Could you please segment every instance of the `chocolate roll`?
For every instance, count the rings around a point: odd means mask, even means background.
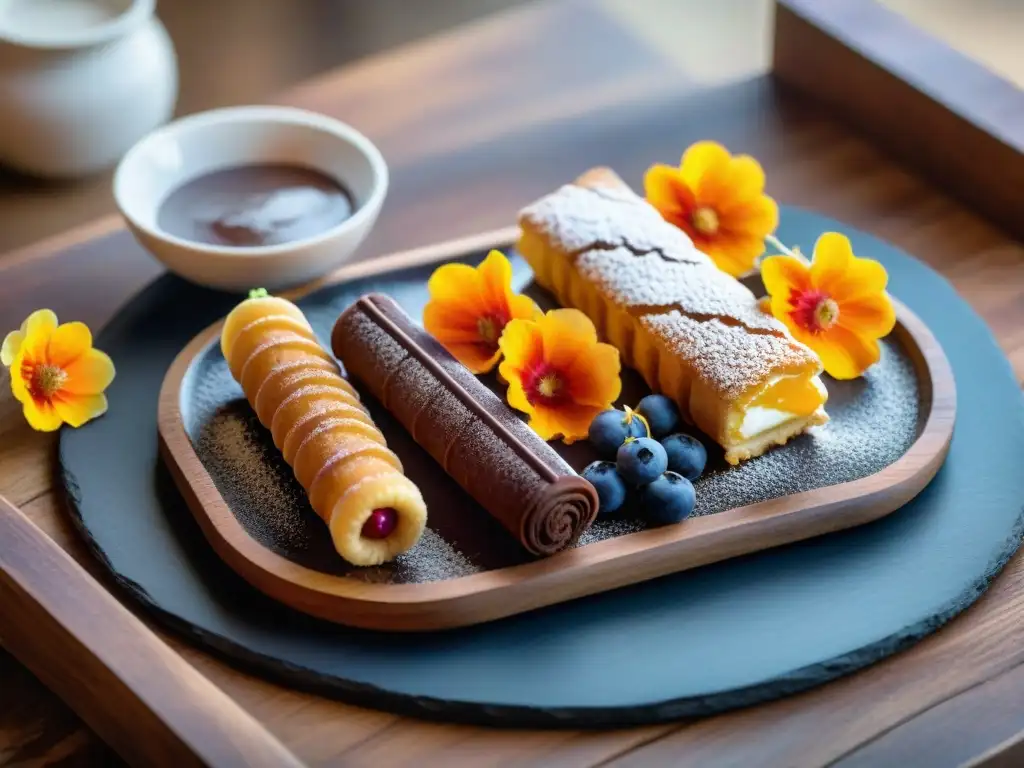
[[[463,488],[534,555],[550,555],[573,544],[592,523],[599,507],[595,488],[580,476],[496,395],[445,350],[435,339],[417,326],[389,296],[372,294],[361,297],[339,317],[332,332],[332,348],[351,376],[357,380],[397,418],[416,440]]]

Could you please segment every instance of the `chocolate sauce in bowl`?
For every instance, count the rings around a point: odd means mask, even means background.
[[[158,208],[157,225],[169,234],[194,242],[231,247],[254,247],[284,244],[323,233],[351,217],[355,208],[351,194],[336,180],[318,171],[298,166],[278,164],[253,164],[222,169],[191,179],[172,191]]]

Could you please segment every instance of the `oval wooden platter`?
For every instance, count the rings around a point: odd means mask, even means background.
[[[165,376],[159,399],[158,424],[162,455],[209,542],[224,561],[251,584],[269,596],[300,611],[335,622],[363,628],[399,631],[433,630],[480,623],[866,523],[894,511],[918,494],[932,479],[945,459],[953,432],[956,409],[955,386],[950,366],[934,335],[910,310],[897,301],[897,323],[891,339],[901,346],[914,367],[920,394],[917,437],[903,455],[881,470],[861,478],[688,519],[682,524],[625,534],[570,549],[548,558],[447,579],[412,583],[377,583],[317,570],[283,556],[251,536],[228,505],[194,447],[182,417],[182,395],[193,362],[220,336],[220,322],[201,333],[179,354]],[[493,248],[505,248],[516,240],[518,229],[509,228],[349,266],[289,297],[298,298],[320,288],[409,268],[462,258]]]

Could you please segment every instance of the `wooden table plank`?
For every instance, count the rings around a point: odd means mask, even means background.
[[[193,0],[158,0],[157,12],[176,48],[180,86],[176,114],[181,115],[232,104],[261,103],[284,88],[319,73],[361,59],[376,52],[404,44],[495,11],[521,4],[525,0],[430,0],[428,11],[424,4],[405,0],[318,0],[309,3],[292,0],[216,0],[212,3]],[[10,250],[116,211],[110,190],[111,170],[85,178],[57,182],[29,180],[0,169],[0,261]]]
[[[74,707],[75,711],[132,762],[169,766],[204,765],[298,766],[296,759],[253,718],[197,672],[128,611],[23,514],[0,496],[0,641]]]
[[[115,752],[98,738],[74,713],[71,709],[50,692],[19,662],[4,651],[0,652],[0,765],[66,765],[72,762],[81,765],[117,766],[122,764]]]
[[[778,0],[774,70],[779,77],[813,95],[850,124],[985,215],[1018,237],[1024,236],[1024,226],[1020,217],[1020,190],[1024,185],[1024,93],[1011,83],[933,37],[879,3],[860,0]],[[929,130],[915,130],[912,126],[926,126]]]
[[[812,207],[876,234],[915,254],[946,275],[989,322],[1022,376],[1024,369],[1024,248],[827,116],[814,105],[760,81],[697,96],[689,73],[621,29],[596,3],[544,4],[373,60],[298,89],[286,100],[351,120],[379,142],[392,167],[394,189],[363,257],[507,224],[519,206],[595,163],[612,163],[634,185],[649,162],[673,160],[688,142],[710,135],[762,159],[771,191],[784,202]],[[422,765],[449,765],[472,760],[488,764],[590,765],[605,761],[716,764],[814,764],[860,753],[880,759],[909,750],[928,733],[941,706],[967,706],[984,714],[989,699],[971,694],[1013,672],[1022,660],[1024,632],[1013,619],[1024,600],[1024,559],[1017,557],[977,607],[914,649],[842,681],[791,699],[694,723],[607,733],[498,731],[412,721],[293,691],[247,675],[171,636],[170,644],[309,763],[398,764],[413,757]],[[98,324],[157,269],[123,234],[97,246],[55,253],[52,246],[25,253],[0,268],[0,328],[20,321],[28,309],[47,303],[65,317]],[[14,415],[7,395],[0,402],[0,490],[27,500],[26,513],[79,558],[83,548],[60,509],[50,473],[40,469],[52,454],[53,439],[30,434]],[[979,745],[1012,729],[1006,717],[973,742]]]
[[[894,764],[939,766],[965,764],[994,745],[1019,736],[1024,723],[1024,665],[1018,665],[1006,673],[970,688],[955,697],[946,700],[865,745],[836,764],[842,768],[872,768],[884,760]],[[1006,765],[1021,765],[1019,751],[1015,761]],[[977,717],[979,710],[984,710],[988,716]]]

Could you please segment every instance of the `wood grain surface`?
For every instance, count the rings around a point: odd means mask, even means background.
[[[64,699],[125,758],[137,764],[176,766],[207,765],[296,766],[301,764],[255,720],[196,671],[98,584],[66,553],[0,495],[0,641]]]
[[[879,146],[902,159],[1019,238],[1024,236],[1024,222],[1020,215],[1020,191],[1024,184],[1024,92],[877,3],[858,0],[780,0],[776,17],[776,44],[773,70],[776,76],[818,99],[844,121],[871,136]],[[928,131],[908,130],[912,125],[928,125]]]
[[[380,145],[391,166],[393,189],[377,228],[360,254],[365,257],[505,225],[522,205],[595,163],[612,164],[635,186],[648,163],[674,160],[687,142],[711,136],[761,159],[771,193],[781,200],[828,213],[912,252],[948,278],[990,325],[1020,378],[1024,373],[1024,247],[815,105],[762,79],[696,94],[692,75],[606,12],[606,3],[571,1],[540,4],[372,59],[293,90],[283,100],[342,117],[363,129]],[[973,608],[911,650],[828,686],[777,702],[700,721],[617,732],[499,731],[416,722],[284,689],[245,674],[167,635],[166,641],[309,764],[390,765],[819,765],[839,760],[862,765],[908,765],[907,755],[925,755],[925,765],[954,765],[975,757],[1024,730],[1024,711],[1013,705],[1024,658],[1024,558],[1017,555]],[[154,263],[111,220],[17,254],[0,264],[0,328],[14,328],[34,307],[51,306],[62,317],[98,325],[158,271]],[[85,566],[104,578],[79,541],[54,492],[53,438],[29,431],[8,394],[0,398],[0,490]],[[12,755],[9,744],[31,744],[30,760],[73,760],[103,754],[88,730],[71,728],[67,713],[37,684],[0,656],[1,700],[53,718],[4,716],[0,755]],[[718,55],[731,61],[738,53],[724,43]],[[114,234],[89,244],[100,229]]]
[[[910,449],[894,463],[868,477],[693,518],[681,525],[616,537],[531,562],[447,580],[410,584],[369,583],[308,568],[280,555],[251,536],[230,509],[195,451],[182,417],[183,387],[194,359],[221,335],[222,321],[199,333],[179,354],[163,379],[157,415],[161,452],[207,539],[223,560],[252,585],[273,598],[306,613],[335,622],[369,629],[417,631],[472,625],[609,590],[734,557],[870,522],[894,511],[918,494],[932,479],[947,455],[956,416],[956,393],[952,370],[940,345],[924,324],[903,304],[895,300],[897,323],[892,335],[909,355],[920,387],[923,427]],[[518,231],[506,229],[387,256],[369,262],[340,269],[317,286],[343,283],[361,277],[454,260],[494,248],[504,250],[518,239]],[[309,291],[291,292],[294,299]]]
[[[262,102],[291,84],[394,46],[402,45],[486,14],[522,4],[523,0],[430,0],[429,4],[406,0],[319,0],[298,3],[292,0],[158,0],[157,12],[176,49],[179,73],[179,99],[174,113],[182,115],[222,106]],[[86,223],[116,210],[110,189],[112,169],[81,179],[56,181],[31,179],[0,169],[0,262],[7,252],[53,234]]]

